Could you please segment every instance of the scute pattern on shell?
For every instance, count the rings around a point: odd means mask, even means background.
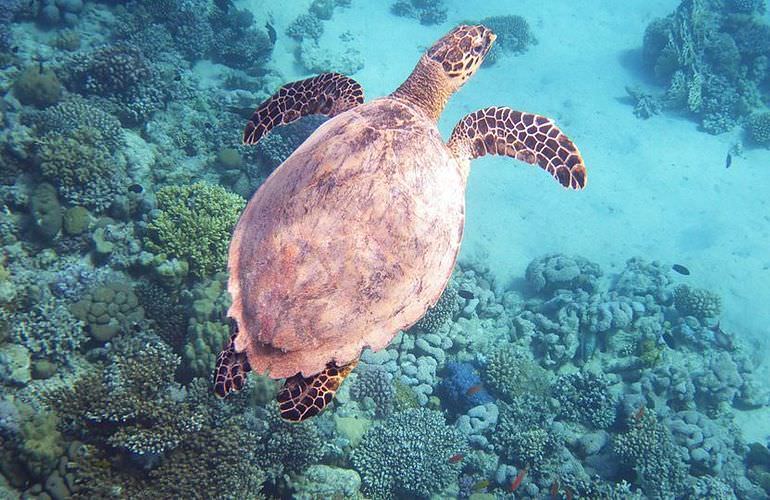
[[[326,122],[277,169],[250,201],[235,230],[230,250],[230,291],[234,302],[228,313],[240,326],[234,349],[247,352],[252,370],[278,378],[319,373],[331,361],[340,366],[357,359],[364,347],[383,349],[398,331],[413,324],[435,303],[450,277],[462,236],[467,165],[455,161],[432,122],[408,105],[387,97],[360,106]]]

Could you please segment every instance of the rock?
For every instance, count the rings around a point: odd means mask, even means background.
[[[47,360],[36,360],[32,365],[31,372],[32,378],[37,379],[47,379],[53,376],[56,373],[57,365]]]
[[[7,344],[0,349],[0,379],[7,383],[25,386],[31,380],[30,359],[30,355],[29,351],[26,347],[16,344]]]
[[[339,434],[350,442],[352,447],[356,447],[360,442],[364,434],[372,424],[370,420],[364,418],[350,417],[342,417],[335,414],[334,420]]]

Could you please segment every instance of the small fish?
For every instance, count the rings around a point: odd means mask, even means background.
[[[510,492],[515,492],[521,484],[526,476],[527,475],[529,466],[525,466],[524,468],[520,470],[514,479],[511,483],[509,489]]]
[[[672,267],[673,270],[678,273],[685,276],[690,275],[690,271],[685,266],[678,264],[674,264]]]
[[[559,492],[560,486],[558,479],[557,479],[553,481],[553,482],[550,489],[550,494],[553,499],[557,498]]]
[[[464,299],[469,300],[474,298],[474,296],[472,292],[465,290],[461,289],[459,290],[458,291],[458,295]]]
[[[467,389],[466,394],[468,397],[472,396],[477,393],[483,389],[483,385],[481,384],[477,384]]]
[[[204,126],[207,129],[211,129],[213,128],[213,124],[210,122],[206,122],[205,121]]]
[[[143,191],[143,187],[139,184],[135,183],[136,184],[131,184],[128,188],[129,191],[135,193],[140,193]]]
[[[19,48],[18,46],[14,46],[11,48],[11,52],[15,54],[19,52]]]
[[[729,152],[726,157],[725,164],[725,168],[730,168],[730,167],[732,163],[732,156]]]
[[[450,464],[455,464],[461,461],[464,457],[465,456],[461,453],[457,453],[453,455],[448,460]]]
[[[267,31],[268,36],[272,44],[274,45],[277,39],[277,34],[275,29],[269,21],[265,23],[265,28]]]
[[[489,480],[481,480],[474,484],[472,488],[473,491],[478,492],[484,490],[489,486],[490,482]]]
[[[645,406],[643,405],[641,406],[640,406],[638,410],[635,412],[633,417],[636,423],[642,422],[641,421],[645,414]]]
[[[567,487],[565,487],[565,494],[566,500],[573,500],[573,495],[574,497],[573,491],[571,488]]]
[[[177,81],[181,81],[182,77],[181,73],[178,73],[174,76],[174,80]]]

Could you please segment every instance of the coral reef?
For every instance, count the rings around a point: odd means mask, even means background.
[[[465,442],[456,430],[446,425],[440,413],[426,409],[412,409],[391,416],[382,424],[374,427],[367,431],[362,441],[352,454],[351,461],[361,476],[363,493],[372,498],[391,498],[395,495],[404,495],[408,497],[422,497],[439,492],[457,478],[460,467],[449,458],[465,451]]]
[[[607,428],[615,422],[616,416],[616,400],[610,392],[608,387],[609,383],[605,376],[591,372],[582,371],[558,377],[553,386],[554,397],[560,403],[559,414],[569,420],[578,421],[598,429]]]
[[[719,316],[721,312],[721,298],[715,293],[705,289],[693,288],[686,285],[679,285],[674,291],[674,304],[678,312],[683,316],[692,316],[701,321],[707,318],[715,318]]]
[[[120,333],[134,330],[144,318],[144,311],[131,285],[121,281],[113,281],[99,286],[85,294],[80,300],[72,305],[70,309],[73,315],[85,324],[92,338],[99,342],[107,342]]]
[[[749,138],[755,144],[767,147],[770,147],[770,112],[763,112],[751,116],[746,123],[746,131]]]
[[[622,466],[627,467],[636,474],[635,482],[638,482],[645,494],[651,497],[675,497],[682,494],[686,485],[687,469],[680,452],[676,447],[670,432],[660,424],[655,414],[649,410],[634,416],[628,422],[629,429],[622,434],[618,434],[612,442],[612,449],[617,454]]]
[[[227,256],[227,247],[231,232],[245,204],[245,200],[239,196],[229,192],[220,186],[200,182],[191,185],[183,186],[167,186],[160,189],[156,194],[158,210],[148,225],[148,234],[144,241],[146,247],[153,252],[185,261],[189,265],[190,271],[194,276],[201,277],[210,275],[216,271],[224,270]]]
[[[409,17],[417,19],[422,24],[427,25],[440,24],[446,21],[447,17],[447,9],[442,0],[398,0],[391,5],[391,12],[396,15],[402,17]]]

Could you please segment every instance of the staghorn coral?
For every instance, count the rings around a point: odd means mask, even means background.
[[[395,494],[410,497],[424,497],[440,491],[457,477],[459,466],[449,462],[449,457],[467,450],[461,434],[453,428],[446,425],[441,413],[422,408],[404,411],[389,417],[384,423],[369,429],[351,456],[352,464],[362,477],[362,492],[370,498],[392,498]]]
[[[560,415],[570,420],[578,421],[598,429],[607,428],[615,422],[617,401],[609,391],[607,378],[601,374],[584,371],[559,376],[553,386],[554,397],[560,404]]]
[[[153,252],[184,260],[189,265],[190,271],[196,277],[204,277],[225,269],[227,254],[227,247],[231,233],[245,205],[245,199],[219,186],[200,182],[191,185],[181,186],[165,186],[156,193],[158,211],[148,225],[148,234],[144,241],[145,246]]]

